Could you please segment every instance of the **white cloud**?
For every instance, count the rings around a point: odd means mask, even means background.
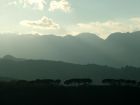
[[[8,3],[9,6],[13,5],[17,5],[19,3],[17,1],[13,1]]]
[[[112,21],[108,21],[106,22],[94,22],[86,24],[82,23],[80,23],[78,24],[79,28],[82,28],[80,29],[85,30],[93,32],[97,34],[106,36],[106,35],[116,32],[128,32],[133,30],[131,26],[127,24],[119,22]]]
[[[69,4],[68,0],[58,0],[60,1],[56,0],[52,0],[50,3],[49,11],[61,10],[65,12],[70,12],[71,8],[70,3]]]
[[[140,17],[133,17],[135,18],[131,18],[130,20],[133,24],[133,28],[134,27],[136,31],[140,31]]]
[[[56,24],[53,20],[49,18],[44,16],[45,17],[43,17],[39,20],[33,21],[29,20],[25,20],[19,23],[21,24],[21,25],[33,28],[40,29],[45,29],[49,30],[54,29],[59,29],[60,28],[59,24]]]
[[[13,1],[8,3],[8,5],[18,5],[18,4],[23,6],[24,8],[29,7],[33,8],[34,9],[40,10],[44,10],[45,6],[47,6],[48,3],[49,5],[48,4],[49,9],[48,10],[52,12],[52,11],[59,10],[63,11],[64,12],[70,12],[71,10],[71,6],[68,0],[13,0]]]
[[[129,19],[132,21],[140,24],[140,17],[135,17],[133,18]]]
[[[22,6],[25,7],[29,6],[33,7],[33,9],[43,10],[46,4],[46,1],[44,0],[20,0],[20,3],[24,5]]]
[[[112,33],[119,32],[127,32],[140,31],[140,18],[130,18],[132,19],[128,19],[124,21],[117,21],[111,20],[103,22],[98,21],[94,22],[84,23],[78,23],[77,25],[69,27],[69,29],[72,29],[68,31],[70,32],[68,33],[76,34],[84,32],[89,32],[94,33],[98,35],[103,38],[105,38]]]
[[[131,18],[130,21],[131,21],[136,25],[134,26],[139,26],[140,28],[140,17],[133,17],[135,18]]]

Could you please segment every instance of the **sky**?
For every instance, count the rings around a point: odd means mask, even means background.
[[[86,32],[93,33],[97,34],[100,37],[104,38],[108,37],[109,34],[116,32],[128,32],[139,31],[140,29],[140,14],[139,12],[140,8],[139,3],[140,5],[140,0],[0,0],[0,33],[8,33],[29,34],[38,34],[43,35],[50,34],[61,35],[61,36],[69,34],[76,35],[80,33]]]

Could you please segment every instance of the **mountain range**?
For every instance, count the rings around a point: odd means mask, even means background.
[[[140,42],[140,32],[134,32],[130,33],[114,33],[110,35],[107,39],[103,39],[94,34],[90,33],[82,33],[76,36],[68,35],[61,37],[63,36],[47,35],[26,35],[6,34],[0,34],[0,55],[1,57],[8,54],[15,56],[19,58],[36,59],[51,60],[60,61],[78,64],[93,64],[106,65],[115,67],[119,67],[127,65],[136,66],[140,67],[140,46],[139,48]]]

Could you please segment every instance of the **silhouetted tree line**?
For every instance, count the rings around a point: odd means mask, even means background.
[[[63,81],[63,82],[59,79],[54,80],[52,79],[38,79],[30,81],[24,80],[19,80],[5,81],[0,81],[0,87],[3,86],[20,86],[24,87],[29,86],[36,86],[34,87],[39,86],[56,86],[54,87],[60,86],[64,86],[62,85],[69,86],[86,86],[91,85],[92,81],[92,79],[84,78],[86,79],[82,78],[84,79],[80,79],[76,78],[78,79],[71,79]]]
[[[103,82],[102,83],[107,85],[116,86],[140,86],[140,82],[135,81],[137,80],[133,80],[119,79],[105,79],[101,81]]]
[[[89,78],[72,78],[74,79],[70,79],[63,81],[62,81],[59,79],[54,80],[52,79],[38,79],[30,81],[24,80],[20,80],[4,81],[0,81],[0,87],[5,86],[19,86],[24,87],[28,86],[26,87],[31,86],[31,87],[34,86],[32,87],[45,86],[52,86],[50,87],[55,86],[53,87],[62,86],[90,86],[94,85],[93,82],[93,80]],[[140,87],[140,81],[133,80],[119,79],[106,79],[102,80],[102,82],[104,85],[113,86],[131,86]]]
[[[91,79],[71,79],[64,81],[64,84],[67,85],[89,85],[93,82],[92,81]]]
[[[133,70],[139,70],[139,68],[137,67],[126,65],[126,66],[121,68],[121,70],[128,70],[126,71]]]

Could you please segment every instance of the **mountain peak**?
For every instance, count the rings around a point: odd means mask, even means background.
[[[17,58],[11,55],[6,55],[2,58],[6,60],[13,60],[17,59]]]
[[[81,33],[76,36],[78,37],[95,37],[99,38],[96,34],[88,33]]]
[[[16,61],[21,61],[25,60],[21,58],[17,58],[11,55],[5,55],[4,57],[3,55],[3,60],[7,60]]]
[[[105,40],[111,40],[113,41],[118,40],[116,41],[121,40],[123,39],[124,40],[129,40],[127,39],[131,40],[133,37],[133,40],[136,40],[140,38],[140,31],[135,31],[137,32],[131,32],[133,33],[128,32],[124,33],[119,32],[113,33]]]

